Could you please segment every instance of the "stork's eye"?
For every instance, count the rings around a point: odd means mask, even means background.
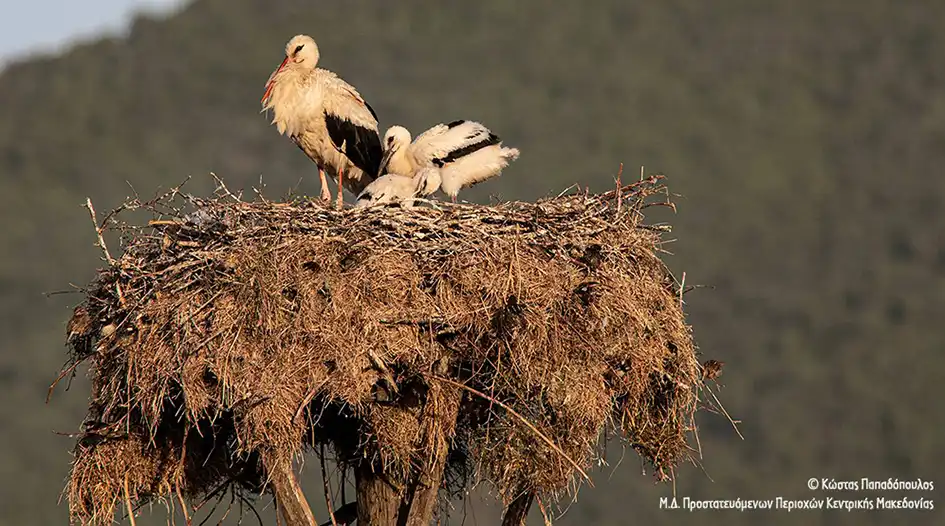
[[[300,52],[303,49],[304,45],[298,45],[295,49],[294,53],[296,54]]]
[[[393,142],[393,137],[388,137],[387,140],[388,145],[391,145]]]

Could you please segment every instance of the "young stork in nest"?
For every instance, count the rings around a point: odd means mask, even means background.
[[[380,177],[367,186],[358,196],[355,207],[361,207],[392,203],[397,203],[404,208],[413,208],[415,198],[428,196],[436,192],[440,185],[440,177],[438,171],[434,168],[423,168],[412,177],[395,173],[388,173]]]
[[[424,132],[411,142],[410,132],[402,126],[391,126],[384,135],[385,154],[381,163],[380,173],[394,173],[415,176],[425,169],[431,170],[425,178],[426,189],[432,194],[439,187],[455,204],[458,191],[498,175],[512,161],[518,158],[520,150],[503,146],[500,138],[477,121],[458,120],[445,124],[439,124]]]
[[[328,70],[316,68],[320,55],[314,39],[306,35],[296,35],[286,45],[286,57],[267,81],[261,102],[264,111],[273,110],[273,121],[280,134],[286,135],[318,166],[321,185],[321,198],[329,202],[331,198],[325,175],[326,170],[333,176],[337,175],[338,190],[337,207],[343,207],[343,188],[358,196],[378,175],[382,154],[377,117],[373,109],[368,105],[355,88]]]

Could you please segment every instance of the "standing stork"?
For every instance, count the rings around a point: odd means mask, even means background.
[[[261,102],[264,111],[273,110],[273,122],[281,135],[287,135],[319,168],[322,200],[331,201],[325,174],[326,169],[333,177],[337,173],[338,193],[337,200],[339,209],[343,206],[343,188],[358,196],[378,175],[383,152],[381,147],[376,113],[365,101],[355,88],[330,71],[316,67],[320,56],[315,41],[307,35],[297,35],[288,42],[285,49],[286,57],[268,79]]]
[[[428,188],[435,184],[455,202],[459,191],[498,175],[512,161],[518,158],[520,150],[503,146],[500,138],[479,122],[465,120],[458,120],[445,124],[438,124],[424,132],[411,142],[410,132],[402,126],[391,126],[384,135],[385,154],[381,162],[381,173],[390,172],[413,176],[425,169],[431,169],[436,173],[425,181]]]

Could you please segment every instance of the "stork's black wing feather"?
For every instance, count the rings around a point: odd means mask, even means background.
[[[433,159],[433,162],[436,166],[441,167],[460,158],[480,150],[486,147],[500,143],[502,139],[493,133],[491,133],[488,137],[480,141],[452,151],[442,157]]]
[[[372,107],[365,101],[364,100],[364,104],[370,112],[375,120],[379,122],[379,119],[376,113]]]
[[[356,125],[349,120],[330,113],[325,112],[325,122],[330,139],[336,148],[348,157],[351,162],[373,178],[377,178],[382,156],[381,140],[377,131],[361,126]]]

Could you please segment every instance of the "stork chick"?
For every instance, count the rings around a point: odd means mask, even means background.
[[[281,135],[286,135],[318,166],[321,185],[321,198],[329,202],[331,198],[324,171],[337,178],[338,187],[337,206],[343,207],[343,188],[358,196],[377,176],[383,152],[381,147],[376,113],[364,100],[355,88],[330,71],[316,67],[320,56],[316,42],[308,35],[297,35],[288,42],[285,49],[285,58],[267,81],[261,102],[264,111],[273,110],[273,122]]]
[[[518,158],[520,150],[503,146],[500,138],[479,122],[465,120],[458,120],[445,124],[437,124],[411,141],[410,131],[401,126],[391,126],[384,135],[384,156],[381,162],[381,173],[390,172],[414,176],[424,169],[433,169],[437,177],[427,177],[428,184],[435,184],[455,202],[459,191],[496,176],[512,161]]]
[[[358,197],[355,207],[363,207],[397,202],[404,208],[412,208],[414,204],[414,199],[421,196],[427,196],[435,192],[440,187],[439,175],[436,170],[427,168],[419,171],[412,177],[395,173],[388,173],[377,179],[369,185],[365,189]]]

